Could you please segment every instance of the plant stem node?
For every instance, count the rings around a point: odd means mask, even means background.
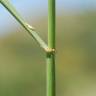
[[[46,51],[48,53],[53,53],[51,54],[55,53],[55,49],[49,48],[47,48]]]

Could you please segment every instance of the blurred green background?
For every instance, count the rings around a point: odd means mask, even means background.
[[[89,7],[82,10],[82,5],[81,9],[75,10],[75,8],[74,7],[72,12],[71,8],[70,6],[70,10],[64,7],[58,8],[56,20],[57,24],[56,31],[56,45],[57,49],[56,54],[56,95],[59,96],[96,96],[96,57],[95,59],[96,53],[96,13],[95,8]],[[1,13],[4,13],[6,18],[6,14],[7,12],[1,10],[0,16],[1,16],[0,23],[0,32],[5,34],[0,36],[0,96],[45,96],[46,94],[46,55],[43,51],[38,45],[17,22],[13,19],[11,15],[7,14],[7,18],[11,18],[8,23],[10,25],[6,25],[7,22],[5,20],[2,14]],[[37,6],[37,11],[36,16],[38,12],[44,13],[42,15],[35,17],[35,11],[33,15],[30,8],[32,8],[31,4],[30,4],[33,0],[28,3],[29,5],[28,9],[29,8],[30,10],[28,14],[25,13],[29,11],[28,10],[23,13],[24,12],[21,12],[27,21],[31,24],[35,26],[37,30],[39,35],[47,42],[47,19],[47,9],[42,11],[40,11]],[[20,7],[21,2],[17,8],[18,9],[22,10],[21,11],[25,9],[25,7],[20,8],[22,7]],[[19,1],[17,2],[14,1],[13,3],[18,5]],[[76,1],[74,0],[73,1],[76,7],[77,6],[74,2]],[[83,1],[81,0],[82,1],[81,5],[84,4]],[[71,5],[72,1],[68,0],[71,2],[69,5]],[[59,0],[57,0],[58,2],[59,4]],[[57,5],[58,7],[61,5]],[[34,17],[32,20],[32,16]],[[3,21],[1,20],[3,17]],[[91,0],[88,1],[92,2]],[[25,6],[24,3],[22,4]]]

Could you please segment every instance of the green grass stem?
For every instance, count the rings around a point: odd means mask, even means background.
[[[49,54],[48,56],[48,53],[46,58],[47,60],[47,96],[55,96],[56,92],[55,94],[55,86],[56,88],[55,83],[55,53],[53,54]],[[55,0],[48,0],[48,47],[52,49],[55,49]]]

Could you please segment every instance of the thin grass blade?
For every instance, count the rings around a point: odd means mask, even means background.
[[[36,33],[34,28],[35,27],[33,27],[27,23],[25,21],[20,15],[15,8],[11,3],[9,0],[0,0],[0,2],[11,14],[23,27],[24,29],[25,27],[25,29],[35,40],[45,51],[48,50],[48,46],[47,45],[41,38],[37,33],[37,31]]]

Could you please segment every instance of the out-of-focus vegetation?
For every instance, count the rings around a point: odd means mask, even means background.
[[[57,89],[56,87],[57,92],[57,96],[95,96],[96,94],[95,89],[96,91],[96,77],[95,79],[96,73],[96,26],[96,12],[91,11],[89,12],[85,12],[80,14],[64,15],[57,16],[57,32],[56,39],[57,43],[56,60],[56,79]],[[25,31],[18,28],[18,29],[13,30],[17,32],[11,34],[11,35],[4,38],[0,39],[0,96],[45,96],[46,94],[46,70],[45,55],[46,55],[43,51]],[[34,23],[34,24],[37,29],[37,32],[39,29],[39,33],[47,42],[47,17],[42,17],[41,19],[35,22]]]

